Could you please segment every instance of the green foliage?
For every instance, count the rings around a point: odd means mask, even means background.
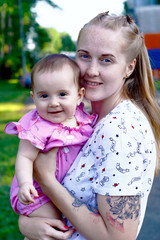
[[[22,87],[18,82],[18,80],[13,80],[11,81],[0,81],[0,97],[1,95],[0,102],[0,140],[1,144],[0,159],[0,239],[5,240],[20,240],[24,239],[24,238],[19,231],[18,224],[18,214],[14,213],[11,207],[9,196],[10,189],[10,185],[14,174],[14,168],[17,151],[18,145],[19,140],[18,140],[17,136],[7,135],[4,132],[4,128],[6,124],[10,121],[17,121],[23,115],[25,111],[24,104],[27,96],[29,96],[29,91]],[[19,111],[17,111],[12,108],[6,109],[11,103],[13,107],[17,105],[21,106]],[[7,107],[4,110],[4,104]]]
[[[159,92],[160,90],[160,80],[155,80],[154,84],[155,82],[155,87]]]
[[[1,23],[0,28],[0,50],[1,48],[0,57],[0,80],[10,79],[14,77],[22,75],[22,42],[23,42],[24,46],[24,50],[26,53],[26,61],[27,69],[31,69],[34,62],[36,62],[38,57],[37,56],[41,51],[51,40],[46,30],[40,27],[36,21],[36,13],[32,12],[30,8],[34,7],[39,0],[21,0],[23,13],[23,19],[20,20],[20,11],[19,0],[0,0],[0,19]],[[32,37],[30,33],[34,33],[33,41],[34,41],[36,47],[35,50],[36,51],[33,55],[32,51],[27,51],[28,38]],[[23,22],[23,28],[24,36],[23,41],[20,33],[20,22]],[[50,0],[44,0],[52,7],[57,8],[59,7]]]
[[[50,43],[46,44],[45,45],[44,50],[43,48],[43,53],[45,53],[45,55],[53,53],[59,53],[62,46],[62,43],[60,37],[60,33],[55,30],[57,29],[51,28],[47,28],[46,30],[51,40]]]
[[[62,41],[62,46],[61,51],[76,51],[76,46],[74,42],[72,40],[69,34],[65,33],[61,33],[60,36],[60,37]]]

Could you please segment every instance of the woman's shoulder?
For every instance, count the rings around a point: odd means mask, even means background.
[[[150,125],[147,119],[141,110],[133,103],[129,100],[124,100],[118,105],[107,115],[96,125],[95,131],[103,133],[104,132],[108,135],[113,135],[113,133],[118,132],[122,135],[132,134],[133,137],[140,132],[144,132],[146,131],[151,133],[152,135],[152,130]]]
[[[122,121],[122,119],[126,120],[129,124],[132,121],[140,122],[143,121],[149,122],[148,121],[144,114],[139,107],[134,104],[131,100],[125,100],[121,102],[120,102],[111,112],[104,117],[102,121],[105,122],[113,120],[111,119],[118,120]]]

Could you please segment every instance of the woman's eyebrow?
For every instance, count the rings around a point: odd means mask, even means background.
[[[110,53],[106,53],[101,55],[103,57],[110,57],[114,58],[116,57],[112,54]],[[77,49],[77,52],[81,52],[81,51],[86,53],[90,53],[88,51],[83,49],[79,49],[78,51]]]
[[[77,52],[84,51],[82,52],[88,53],[88,51],[82,49],[78,49],[80,50],[77,50]]]
[[[107,54],[103,54],[100,56],[105,57],[110,57],[115,58],[115,56],[113,54],[109,53]]]

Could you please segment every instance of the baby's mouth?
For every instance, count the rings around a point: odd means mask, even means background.
[[[50,112],[52,111],[48,112],[50,114],[54,114],[52,115],[57,114],[62,112],[62,110],[58,111],[54,111]]]

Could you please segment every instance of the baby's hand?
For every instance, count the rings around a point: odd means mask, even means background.
[[[25,205],[27,205],[35,202],[33,198],[36,197],[38,197],[38,194],[32,183],[28,182],[27,182],[23,184],[22,184],[19,189],[18,194],[18,198],[21,203]]]

